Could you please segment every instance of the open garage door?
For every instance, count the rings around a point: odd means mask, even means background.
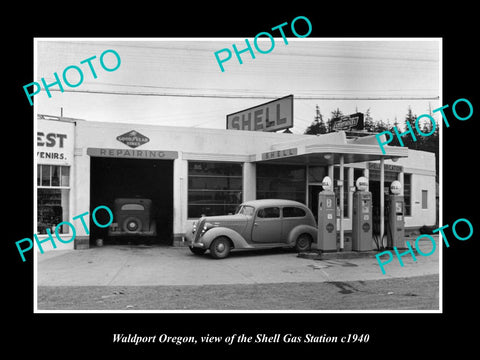
[[[104,244],[119,243],[142,244],[158,244],[171,245],[173,241],[173,160],[143,159],[137,159],[102,157],[91,157],[90,170],[90,214],[98,205],[107,205],[114,213],[114,223],[118,224],[119,231],[123,232],[120,237],[117,232],[110,236],[107,228],[103,229],[93,225],[90,218],[90,244],[94,245],[97,239],[104,239]],[[98,219],[99,223],[108,223],[107,212],[98,212]],[[141,210],[151,212],[151,219],[144,213],[136,216],[135,211]],[[118,199],[132,199],[131,203],[127,201],[125,206],[119,205]],[[115,209],[122,209],[126,212],[122,216],[115,214]],[[148,206],[144,206],[146,200],[150,201]],[[107,218],[101,219],[102,214]],[[147,231],[142,231],[143,226]]]

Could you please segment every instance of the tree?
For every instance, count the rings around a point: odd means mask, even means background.
[[[333,132],[333,125],[334,121],[338,120],[342,117],[344,116],[343,112],[338,109],[340,108],[337,108],[337,109],[331,112],[331,116],[329,120],[327,120],[327,124],[328,132]]]
[[[415,134],[415,122],[417,117],[412,111],[411,107],[409,105],[408,109],[407,114],[405,118],[405,123],[404,132],[409,130],[409,126]],[[418,149],[418,145],[417,141],[414,141],[413,138],[410,133],[406,134],[406,135],[401,137],[402,141],[404,144],[404,146],[413,149]],[[415,137],[417,138],[416,134]],[[401,133],[401,131],[398,132]]]
[[[366,130],[368,132],[374,132],[374,129],[375,125],[371,116],[370,112],[370,108],[368,108],[365,113],[364,116],[364,130]]]
[[[416,140],[415,142],[410,133],[402,137],[403,145],[411,149],[435,153],[436,163],[436,176],[437,182],[439,175],[439,127],[436,121],[434,126],[431,121],[427,119],[418,124],[421,132],[428,135],[435,125],[435,131],[430,136],[423,136],[416,130],[415,124],[417,117],[412,111],[409,106],[405,119],[405,130],[408,130],[407,122],[413,130]],[[392,128],[393,140],[389,145],[392,146],[400,146],[397,137]],[[399,130],[399,134],[403,131]]]
[[[310,134],[314,135],[319,134],[324,134],[328,132],[327,126],[326,125],[324,121],[318,105],[316,105],[316,114],[314,120],[310,126],[306,128],[305,134]]]
[[[380,133],[386,131],[391,131],[392,129],[392,128],[389,123],[385,122],[381,119],[374,123],[374,125],[372,128],[372,132],[376,133]]]

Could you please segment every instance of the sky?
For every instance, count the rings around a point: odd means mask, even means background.
[[[210,128],[224,129],[226,115],[290,94],[294,94],[294,122],[293,133],[303,133],[314,119],[317,104],[325,121],[337,107],[345,114],[370,111],[374,121],[383,120],[392,123],[397,120],[401,125],[410,106],[417,116],[441,106],[441,39],[395,38],[362,39],[288,38],[288,44],[281,38],[276,38],[272,50],[267,54],[258,53],[253,44],[253,39],[249,39],[255,54],[255,59],[247,52],[241,54],[243,64],[239,63],[234,54],[230,60],[223,63],[225,71],[221,71],[213,53],[227,47],[233,54],[232,43],[240,50],[246,47],[244,38],[136,39],[63,38],[59,39],[37,38],[36,45],[33,81],[40,82],[43,77],[47,84],[54,82],[54,72],[61,78],[65,68],[72,65],[79,66],[84,80],[75,89],[62,84],[67,92],[52,91],[50,99],[43,89],[34,99],[37,113],[42,114],[68,117],[94,121]],[[101,54],[108,49],[116,51],[122,60],[116,71],[104,71],[99,62]],[[107,67],[113,68],[117,62],[112,53],[106,53],[103,59]],[[66,78],[73,84],[80,82],[77,71],[70,68]],[[257,44],[262,49],[269,49],[272,45],[269,39],[263,36]],[[87,63],[80,62],[93,56],[97,57],[90,61],[98,77],[94,78]]]

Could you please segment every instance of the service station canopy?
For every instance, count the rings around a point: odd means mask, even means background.
[[[403,157],[408,157],[408,148],[403,147],[385,146],[386,154],[383,154],[374,135],[361,137],[354,139],[347,139],[344,131],[331,133],[318,136],[312,135],[310,139],[295,140],[279,143],[271,146],[271,151],[264,152],[255,154],[251,156],[251,161],[256,162],[264,162],[280,164],[324,166],[340,164],[342,155],[345,163],[369,162],[384,159],[397,159]]]

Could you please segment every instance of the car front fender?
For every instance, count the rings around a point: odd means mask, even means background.
[[[310,235],[312,238],[312,242],[316,242],[317,238],[318,229],[317,228],[310,225],[308,225],[302,224],[304,225],[299,225],[293,228],[290,232],[288,236],[288,244],[292,246],[294,246],[297,239],[300,235],[305,233]]]
[[[229,238],[232,242],[234,248],[239,249],[250,248],[254,248],[237,232],[229,228],[223,227],[213,227],[206,232],[200,239],[201,242],[204,243],[204,247],[208,248],[213,240],[219,237],[224,236]]]

